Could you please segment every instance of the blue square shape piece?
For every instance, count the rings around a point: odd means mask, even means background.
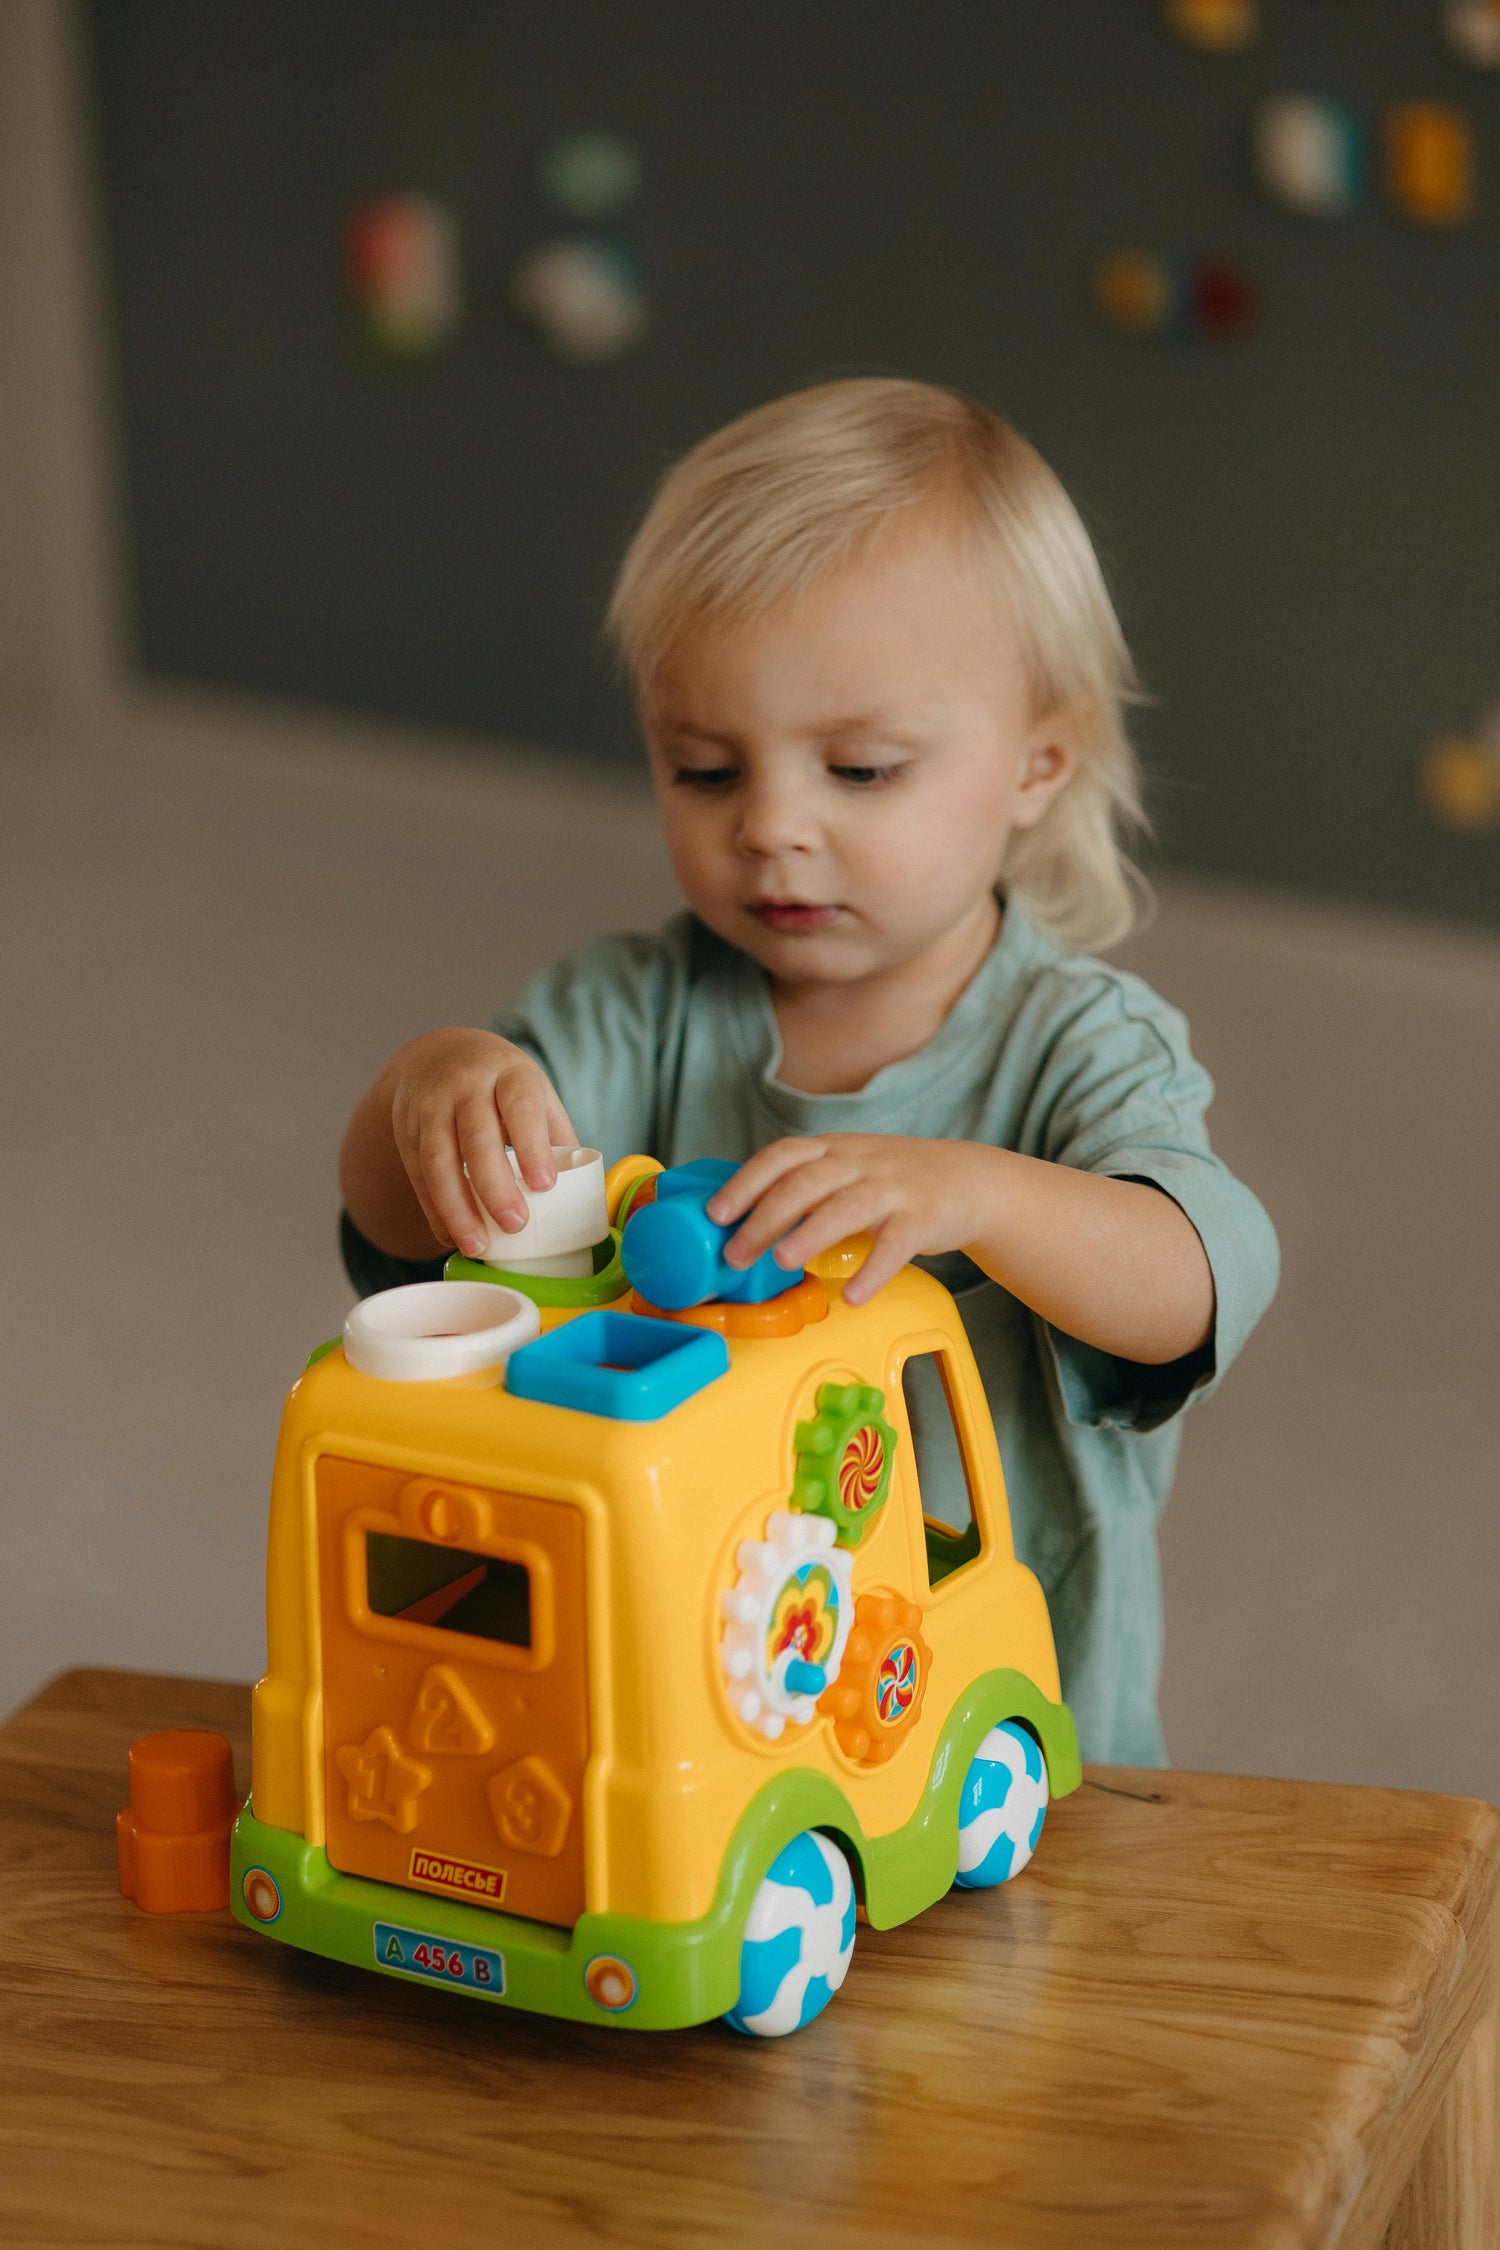
[[[513,1395],[620,1420],[645,1421],[657,1420],[728,1370],[731,1359],[723,1336],[707,1329],[608,1310],[596,1310],[579,1315],[511,1354],[506,1373],[506,1387]]]

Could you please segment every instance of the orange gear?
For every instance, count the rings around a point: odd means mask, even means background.
[[[630,1310],[651,1318],[714,1329],[730,1338],[783,1336],[799,1333],[805,1325],[827,1318],[828,1300],[824,1285],[815,1275],[807,1274],[801,1282],[772,1298],[751,1305],[712,1299],[704,1304],[678,1309],[660,1309],[633,1291],[630,1301]],[[647,1188],[654,1193],[654,1182],[647,1182]]]
[[[820,1698],[819,1712],[833,1718],[837,1744],[850,1759],[866,1766],[887,1762],[914,1725],[923,1706],[932,1654],[920,1632],[921,1606],[889,1591],[860,1595],[837,1679]]]

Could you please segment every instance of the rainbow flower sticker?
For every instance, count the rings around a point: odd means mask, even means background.
[[[825,1562],[814,1562],[799,1567],[786,1582],[775,1605],[769,1627],[766,1654],[768,1672],[787,1650],[809,1664],[826,1664],[838,1630],[839,1590]]]

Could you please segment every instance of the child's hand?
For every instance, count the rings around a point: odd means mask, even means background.
[[[776,1262],[792,1270],[854,1233],[869,1232],[875,1244],[859,1273],[845,1286],[844,1297],[851,1305],[868,1301],[912,1256],[964,1248],[980,1229],[987,1182],[978,1169],[995,1152],[966,1143],[850,1133],[779,1139],[752,1157],[708,1203],[708,1215],[721,1225],[745,1220],[724,1251],[728,1263],[744,1269],[775,1243]]]
[[[514,1148],[526,1186],[541,1192],[556,1183],[551,1146],[576,1143],[573,1127],[554,1088],[536,1061],[497,1034],[454,1027],[422,1035],[393,1056],[371,1093],[385,1109],[396,1151],[431,1233],[440,1245],[455,1244],[467,1257],[482,1257],[489,1241],[480,1205],[509,1233],[527,1223],[527,1208],[504,1149],[507,1142]]]
[[[1051,1326],[1116,1357],[1161,1365],[1204,1347],[1214,1334],[1215,1295],[1212,1271],[1196,1228],[1171,1196],[1147,1181],[1096,1174],[983,1144],[842,1133],[777,1141],[750,1159],[708,1203],[709,1215],[725,1226],[744,1220],[724,1252],[730,1263],[743,1268],[774,1245],[777,1262],[792,1270],[853,1233],[871,1232],[875,1247],[843,1293],[850,1304],[864,1303],[913,1256],[959,1249]]]

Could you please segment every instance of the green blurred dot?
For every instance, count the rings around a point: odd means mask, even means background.
[[[641,183],[641,163],[633,147],[610,135],[587,133],[570,136],[556,144],[542,163],[540,178],[544,193],[555,207],[577,218],[597,217],[619,209],[635,195]]]

